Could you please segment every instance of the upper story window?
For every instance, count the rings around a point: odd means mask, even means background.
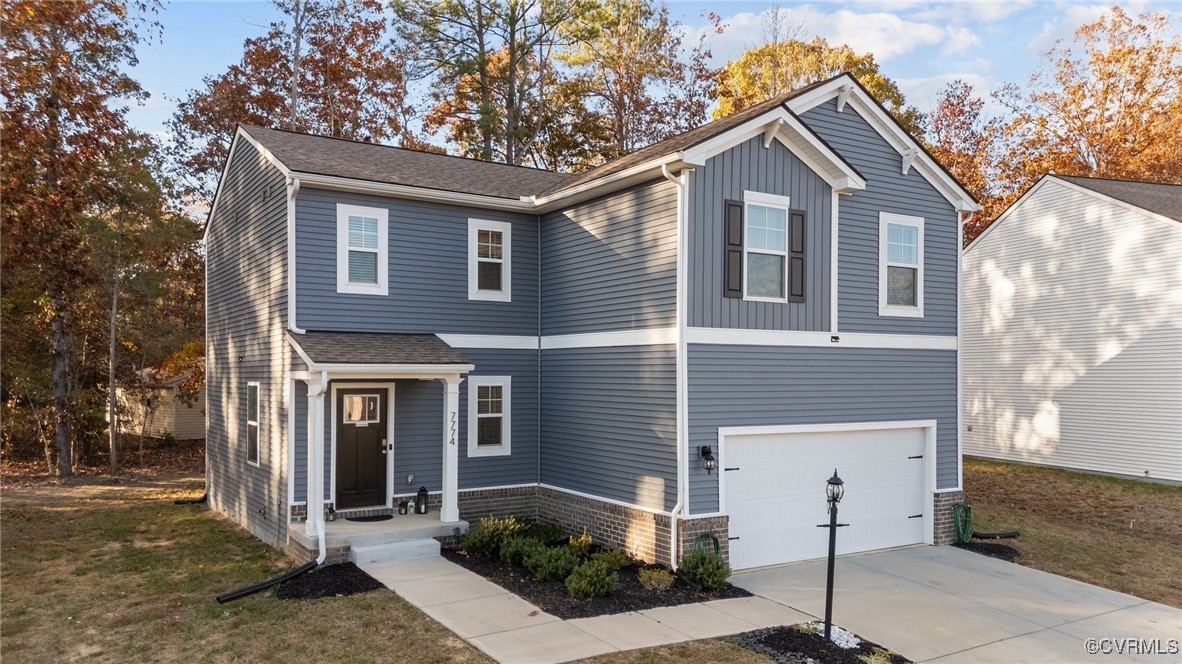
[[[337,204],[337,292],[363,294],[384,295],[388,294],[388,209],[376,208]]]
[[[511,376],[469,376],[468,381],[468,457],[510,455],[511,445]]]
[[[247,421],[247,437],[246,454],[248,463],[255,466],[259,466],[259,382],[248,382],[246,391]]]
[[[805,221],[804,212],[791,209],[789,197],[750,191],[745,191],[743,207],[743,297],[748,300],[778,302],[804,302]]]
[[[923,276],[924,218],[881,212],[880,216],[879,279],[879,310],[881,316],[923,317]]]
[[[507,302],[511,301],[511,223],[470,219],[468,239],[468,275],[469,299]]]

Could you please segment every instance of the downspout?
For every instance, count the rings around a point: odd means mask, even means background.
[[[321,371],[317,380],[308,382],[310,426],[313,430],[309,432],[309,457],[312,467],[310,475],[307,500],[308,512],[306,519],[314,519],[314,529],[318,542],[318,555],[315,562],[318,566],[325,561],[326,555],[323,476],[324,472],[324,400],[328,382],[327,373]],[[319,445],[312,446],[312,440],[319,440]]]
[[[676,339],[675,372],[676,390],[675,395],[676,431],[677,500],[671,512],[670,535],[670,566],[674,571],[678,568],[679,550],[678,517],[684,515],[688,499],[688,484],[687,441],[688,429],[687,406],[686,283],[686,272],[687,186],[688,178],[684,171],[676,177],[671,174],[666,163],[661,165],[662,175],[677,187],[677,221],[676,226],[677,238],[676,269],[676,312],[677,332]]]
[[[305,330],[297,326],[296,313],[296,231],[295,216],[296,198],[300,189],[300,178],[289,176],[286,183],[287,189],[287,224],[287,307],[288,329],[295,334],[304,334]]]

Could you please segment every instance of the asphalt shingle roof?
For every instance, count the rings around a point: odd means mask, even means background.
[[[1053,175],[1057,178],[1177,221],[1182,221],[1182,184],[1169,184],[1138,181],[1094,178],[1075,176]]]
[[[432,334],[369,333],[308,331],[300,335],[290,334],[291,338],[315,364],[407,364],[420,365],[469,364],[468,359],[437,336]]]
[[[240,125],[245,131],[273,154],[292,171],[510,199],[514,200],[543,191],[567,179],[568,175],[538,169],[477,160],[388,146],[266,128],[252,125]]]

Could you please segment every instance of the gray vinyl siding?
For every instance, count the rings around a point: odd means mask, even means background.
[[[939,335],[956,335],[957,233],[957,215],[952,205],[913,167],[906,176],[901,174],[902,157],[848,104],[840,114],[836,109],[836,100],[831,100],[803,114],[804,121],[858,170],[866,180],[866,189],[839,199],[839,329],[843,332],[909,333]],[[924,318],[879,317],[879,215],[880,211],[924,217]]]
[[[957,486],[956,356],[954,351],[802,348],[708,345],[689,345],[688,365],[689,449],[704,445],[718,446],[718,427],[862,422],[937,419],[937,489]],[[718,474],[707,475],[698,463],[690,463],[690,509],[695,515],[718,510]]]
[[[765,149],[760,135],[707,160],[706,165],[691,172],[689,177],[688,302],[689,326],[698,327],[807,331],[829,331],[832,193],[830,186],[777,140]],[[729,199],[742,201],[746,190],[789,197],[791,208],[804,210],[806,216],[805,301],[801,303],[768,303],[724,297],[724,202]]]
[[[300,328],[323,331],[410,332],[537,335],[538,283],[538,224],[536,215],[521,215],[432,203],[301,188],[296,204],[297,317]],[[389,211],[388,296],[337,293],[337,203],[384,208]],[[511,302],[469,301],[468,296],[468,223],[470,218],[512,223]]]
[[[660,510],[671,509],[676,499],[675,347],[669,345],[551,350],[543,351],[540,479],[541,483]]]
[[[673,184],[663,179],[639,185],[559,211],[548,213],[542,216],[542,291],[541,330],[547,335],[668,327],[675,325],[676,295],[677,190]]]
[[[208,484],[212,508],[226,514],[265,541],[281,545],[286,536],[286,446],[288,348],[282,334],[286,326],[286,209],[284,176],[245,141],[239,141],[222,183],[216,213],[211,220],[206,253],[207,266],[206,381]],[[247,463],[246,382],[259,381],[259,468]]]

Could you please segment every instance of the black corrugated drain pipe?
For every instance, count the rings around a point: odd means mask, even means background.
[[[204,504],[208,501],[208,493],[203,493],[202,497],[195,499],[180,499],[174,500],[174,505]]]
[[[300,567],[263,582],[216,596],[216,601],[220,604],[222,604],[256,593],[294,578],[311,570],[318,566],[317,562],[314,560]]]

